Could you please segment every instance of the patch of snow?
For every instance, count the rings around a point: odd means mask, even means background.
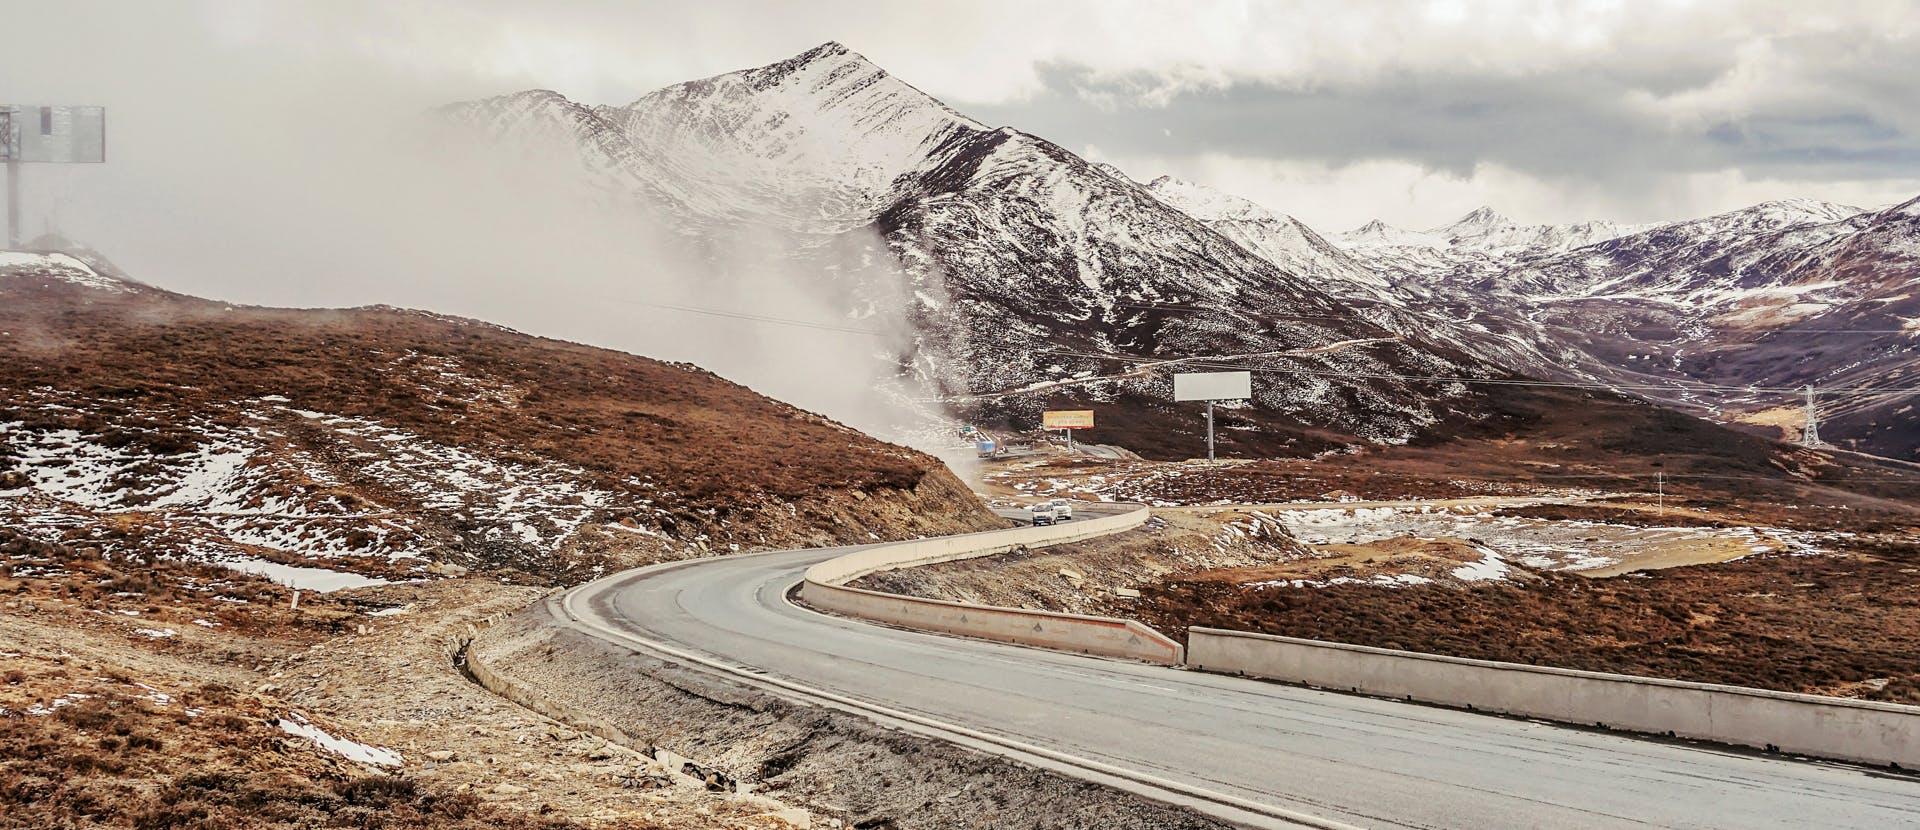
[[[127,292],[133,287],[124,281],[101,275],[75,257],[66,254],[0,250],[0,276],[44,276],[101,290]]]
[[[257,558],[229,557],[213,562],[221,566],[243,572],[264,576],[273,581],[297,589],[323,593],[353,588],[390,584],[392,581],[357,574],[312,567],[293,566]]]
[[[1510,568],[1499,554],[1489,549],[1481,548],[1483,557],[1480,561],[1456,567],[1450,572],[1453,577],[1462,581],[1490,581],[1503,580],[1511,573]]]
[[[295,712],[278,721],[278,727],[288,734],[305,738],[324,749],[356,763],[382,767],[396,767],[402,765],[402,756],[391,750],[371,746],[350,740],[333,736],[309,723],[301,714]]]

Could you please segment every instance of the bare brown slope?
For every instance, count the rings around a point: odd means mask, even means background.
[[[615,494],[587,527],[624,521],[684,542],[744,548],[891,538],[994,527],[997,521],[937,460],[757,394],[695,367],[530,336],[479,322],[395,309],[297,310],[231,306],[142,286],[113,291],[16,270],[0,283],[0,420],[39,431],[70,429],[109,447],[134,447],[163,459],[195,451],[210,428],[260,423],[259,400],[285,400],[279,417],[302,450],[333,463],[350,491],[339,495],[414,515],[434,513],[436,505],[355,476],[363,463],[342,461],[325,436],[286,412],[315,411],[376,422],[472,454],[524,464],[562,464],[582,471],[579,484]],[[449,538],[472,530],[451,518],[443,522]],[[474,565],[493,566],[484,551],[470,550]],[[0,476],[11,466],[0,441]],[[526,552],[492,556],[528,563]],[[539,563],[530,571],[552,571],[554,563]]]

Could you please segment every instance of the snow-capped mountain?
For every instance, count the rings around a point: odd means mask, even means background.
[[[1634,232],[1637,228],[1599,220],[1565,225],[1517,223],[1485,205],[1447,225],[1419,232],[1397,228],[1375,219],[1334,239],[1366,267],[1380,274],[1393,275],[1427,283],[1473,279],[1502,269],[1514,262],[1562,252]]]
[[[1311,231],[1277,216],[1232,219],[1238,239],[1170,204],[1162,194],[1016,128],[991,129],[956,112],[838,44],[830,43],[779,63],[668,87],[622,107],[582,108],[533,92],[450,107],[452,119],[507,140],[576,132],[576,160],[599,185],[664,208],[688,237],[723,233],[745,220],[803,235],[794,250],[892,266],[861,271],[852,295],[905,297],[919,335],[899,362],[968,417],[1029,423],[1049,401],[1093,401],[1170,420],[1168,368],[1197,360],[1254,362],[1274,370],[1256,386],[1260,405],[1244,414],[1266,427],[1235,438],[1265,451],[1316,451],[1345,439],[1404,442],[1445,420],[1483,417],[1485,402],[1463,386],[1393,377],[1496,374],[1500,371],[1416,330],[1382,327],[1383,320],[1322,289],[1333,272],[1362,285],[1374,279]],[[1165,452],[1190,452],[1195,424],[1183,417],[1178,427],[1141,436]],[[846,278],[838,263],[822,263],[823,280]]]
[[[1747,274],[1777,270],[1769,258],[1779,251],[1801,248],[1848,233],[1866,217],[1859,208],[1811,200],[1772,201],[1715,216],[1667,224],[1541,253],[1561,253],[1577,247],[1582,250],[1557,256],[1529,255],[1509,264],[1501,273],[1482,277],[1481,287],[1592,296],[1607,293],[1660,294],[1679,301],[1711,303],[1730,292],[1763,287]]]
[[[1725,418],[1787,427],[1787,435],[1797,435],[1801,401],[1790,391],[1804,385],[1842,389],[1901,388],[1915,368],[1912,344],[1920,309],[1912,288],[1920,275],[1920,225],[1911,202],[1878,212],[1811,200],[1774,201],[1702,219],[1672,223],[1558,254],[1518,260],[1453,292],[1453,296],[1473,303],[1481,320],[1497,320],[1516,336],[1531,340],[1543,360],[1522,371],[1643,385],[1641,394]],[[1920,432],[1899,414],[1916,399],[1905,393],[1869,394],[1852,391],[1827,396],[1824,439],[1852,448],[1909,459],[1920,449]]]
[[[1312,279],[1336,291],[1347,287],[1372,299],[1385,300],[1391,297],[1387,281],[1349,254],[1294,217],[1271,211],[1251,201],[1168,176],[1161,176],[1147,186],[1155,195],[1289,273]]]
[[[1097,403],[1142,434],[1104,433],[1154,453],[1190,453],[1192,425],[1166,402],[1169,370],[1210,364],[1263,366],[1256,406],[1232,413],[1249,427],[1233,436],[1247,451],[1310,452],[1354,441],[1399,442],[1485,418],[1496,409],[1484,387],[1408,378],[1518,374],[1596,381],[1705,413],[1725,415],[1778,404],[1778,396],[1731,400],[1657,385],[1684,379],[1752,383],[1809,374],[1739,357],[1746,335],[1822,317],[1824,307],[1897,309],[1901,212],[1877,220],[1843,206],[1807,201],[1770,203],[1716,217],[1648,227],[1598,221],[1559,225],[1518,223],[1484,207],[1442,227],[1412,232],[1376,222],[1330,238],[1279,212],[1173,178],[1142,183],[1018,129],[989,127],[953,110],[839,44],[829,43],[779,63],[670,86],[621,107],[584,107],[542,91],[448,107],[452,120],[510,148],[551,141],[602,193],[657,208],[683,237],[714,250],[741,225],[779,229],[851,309],[898,301],[917,332],[912,346],[891,358],[963,417],[1025,426],[1048,405]],[[1842,272],[1881,274],[1878,293],[1856,291]]]
[[[1637,227],[1597,221],[1567,225],[1522,225],[1484,206],[1447,225],[1424,231],[1401,230],[1376,220],[1336,238],[1353,263],[1378,275],[1387,289],[1381,301],[1401,313],[1384,318],[1392,329],[1416,328],[1487,361],[1530,376],[1603,384],[1716,418],[1785,427],[1786,437],[1797,436],[1800,400],[1790,391],[1800,386],[1901,388],[1911,371],[1911,340],[1920,334],[1920,309],[1913,308],[1912,287],[1920,277],[1916,199],[1878,212],[1808,199],[1774,201],[1700,219]],[[1821,405],[1829,421],[1822,436],[1840,445],[1905,458],[1920,452],[1920,429],[1908,429],[1903,410],[1920,400],[1903,393],[1857,394],[1831,394]],[[1285,220],[1244,200],[1170,182],[1164,197],[1277,263],[1299,263],[1297,248],[1263,245],[1235,226],[1265,227]]]

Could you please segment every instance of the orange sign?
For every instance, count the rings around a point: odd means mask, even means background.
[[[1094,427],[1094,412],[1090,410],[1060,410],[1056,411],[1044,411],[1043,416],[1043,427],[1050,430],[1059,429],[1069,430],[1074,429],[1090,429]]]

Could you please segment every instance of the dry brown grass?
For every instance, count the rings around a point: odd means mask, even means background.
[[[1912,659],[1920,647],[1920,547],[1908,540],[1858,540],[1847,556],[1757,556],[1733,562],[1666,569],[1624,578],[1599,579],[1549,572],[1532,574],[1528,581],[1492,583],[1469,588],[1441,585],[1382,587],[1339,585],[1311,588],[1251,588],[1199,574],[1148,588],[1137,609],[1152,625],[1183,636],[1188,626],[1200,625],[1475,658],[1914,703],[1920,703],[1920,673]]]
[[[127,684],[110,680],[87,687],[93,696],[45,715],[0,714],[0,828],[131,828],[137,830],[251,830],[255,828],[459,828],[513,830],[557,830],[573,823],[491,808],[471,794],[432,791],[405,777],[366,773],[281,733],[257,702],[217,687],[202,688],[184,701],[202,713],[197,717],[161,710],[124,691]],[[37,679],[52,689],[67,678],[49,676]]]
[[[584,467],[601,478],[600,485],[626,490],[628,478],[649,478],[659,485],[670,508],[727,508],[755,497],[798,498],[834,489],[911,488],[938,464],[926,455],[875,440],[692,367],[513,332],[481,323],[393,309],[299,310],[236,307],[151,289],[134,294],[105,294],[62,283],[43,286],[20,281],[0,285],[0,355],[0,420],[23,421],[29,429],[79,428],[113,446],[137,445],[161,456],[188,451],[197,444],[188,416],[240,424],[234,401],[268,395],[285,395],[299,407],[382,421],[440,442],[508,459],[554,459]],[[42,387],[78,394],[93,404],[86,411],[52,412],[24,405],[24,396]]]

